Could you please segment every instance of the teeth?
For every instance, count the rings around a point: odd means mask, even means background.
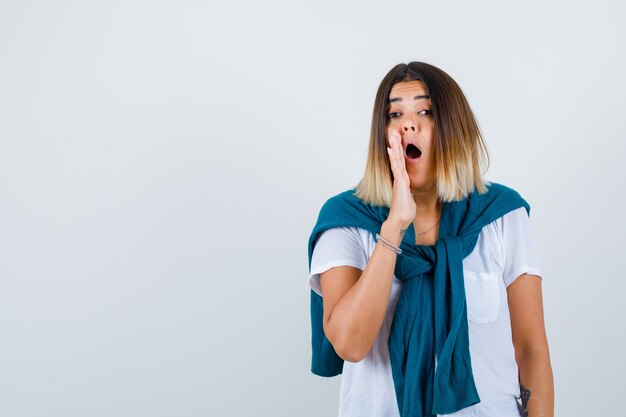
[[[421,150],[414,145],[410,143],[407,147],[405,152],[407,157],[411,159],[415,159],[420,157],[422,153]]]

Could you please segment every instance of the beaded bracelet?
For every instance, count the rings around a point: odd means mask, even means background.
[[[399,247],[397,247],[385,239],[377,233],[376,236],[377,240],[382,241],[380,242],[384,244],[383,245],[393,251],[397,254],[399,255],[403,252],[402,251]]]

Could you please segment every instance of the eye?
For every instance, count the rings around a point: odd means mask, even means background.
[[[424,109],[426,110],[419,111],[418,114],[423,115],[431,116],[432,114],[432,110]]]
[[[401,113],[399,112],[390,112],[392,113],[388,113],[387,116],[388,119],[394,119],[399,117]]]

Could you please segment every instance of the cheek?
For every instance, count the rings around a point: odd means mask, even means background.
[[[385,142],[387,147],[390,147],[389,136],[390,138],[390,133],[393,131],[392,126],[391,124],[388,124],[385,129]]]
[[[434,146],[434,130],[430,126],[426,126],[423,131],[425,139],[425,143],[431,150]]]

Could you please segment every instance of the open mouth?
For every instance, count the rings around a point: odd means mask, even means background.
[[[414,145],[412,144],[408,144],[405,151],[406,156],[410,159],[415,159],[419,158],[422,154],[421,150]]]

